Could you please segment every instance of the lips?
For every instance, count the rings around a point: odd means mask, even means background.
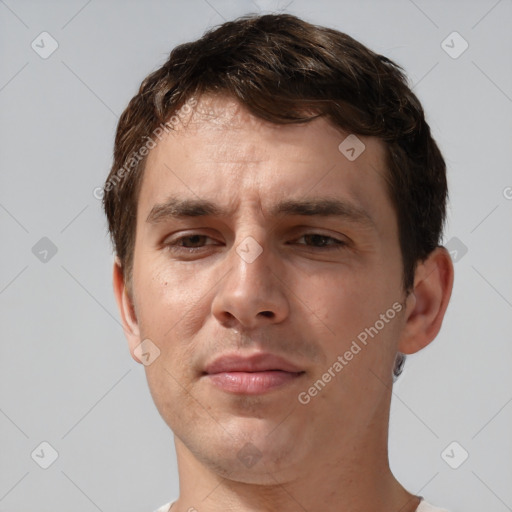
[[[229,354],[221,356],[205,366],[204,376],[219,389],[228,392],[240,394],[259,394],[271,391],[291,383],[305,373],[301,368],[286,359],[272,354],[260,353],[245,358],[239,354]]]
[[[271,354],[261,353],[246,357],[241,356],[238,354],[224,355],[219,357],[205,367],[205,373],[212,374],[224,372],[248,372],[281,371],[295,373],[303,371],[297,366],[283,358]]]

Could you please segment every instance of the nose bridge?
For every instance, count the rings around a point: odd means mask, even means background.
[[[258,236],[258,241],[253,235],[247,234],[234,242],[229,259],[230,270],[229,274],[231,279],[230,287],[238,296],[243,297],[257,296],[262,300],[274,285],[275,286],[271,264],[271,256],[268,242]]]
[[[245,328],[253,328],[263,324],[282,321],[288,313],[289,305],[286,295],[280,280],[276,279],[276,269],[271,267],[275,261],[269,241],[261,239],[264,234],[262,230],[251,230],[254,235],[245,230],[236,236],[226,261],[229,267],[213,301],[212,311],[219,321],[226,326],[240,325]]]
[[[270,237],[271,235],[271,227],[265,224],[266,219],[263,213],[261,202],[258,197],[252,199],[240,213],[235,225],[235,234],[229,260],[234,272],[238,274],[239,278],[246,280],[257,278],[266,270],[270,274],[268,265],[270,265],[270,254],[269,249],[271,245]]]

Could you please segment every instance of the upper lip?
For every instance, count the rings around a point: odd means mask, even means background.
[[[210,374],[225,372],[257,372],[275,370],[296,373],[303,371],[299,367],[287,360],[279,356],[268,353],[259,353],[248,356],[243,356],[239,354],[225,354],[218,357],[205,366],[205,373]]]

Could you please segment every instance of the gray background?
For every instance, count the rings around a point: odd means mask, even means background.
[[[454,252],[456,276],[453,296],[439,337],[429,348],[408,359],[404,375],[395,386],[390,433],[391,468],[409,490],[455,512],[512,511],[512,373],[510,369],[512,350],[512,175],[511,171],[512,99],[512,4],[511,0],[453,1],[237,1],[219,0],[161,1],[0,1],[0,107],[1,173],[0,206],[1,239],[0,264],[1,351],[0,358],[0,511],[106,511],[148,512],[177,496],[178,486],[172,435],[158,414],[147,389],[143,368],[130,358],[111,289],[112,254],[99,202],[92,194],[108,174],[117,119],[145,75],[161,65],[174,45],[199,37],[206,28],[245,13],[284,10],[346,32],[405,67],[448,163],[451,197],[445,242]],[[456,59],[440,43],[456,30],[470,46]],[[48,50],[52,41],[38,36],[45,30],[58,42],[58,49],[45,60],[30,46],[33,41]],[[45,440],[59,453],[56,461],[46,470],[39,466],[52,460]],[[462,39],[447,39],[453,55],[463,48]],[[46,236],[58,249],[54,256],[46,240]]]

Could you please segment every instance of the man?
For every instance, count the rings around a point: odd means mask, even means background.
[[[403,488],[390,471],[387,448],[391,389],[406,356],[427,346],[439,332],[452,289],[453,267],[448,252],[441,245],[447,195],[445,164],[424,117],[423,111],[398,66],[340,32],[311,25],[291,15],[267,15],[228,22],[194,42],[177,47],[163,66],[146,78],[120,119],[115,143],[114,164],[105,186],[104,204],[115,249],[114,289],[133,359],[144,363],[149,387],[159,412],[174,433],[180,481],[180,496],[159,511],[264,511],[423,512],[439,510]]]

